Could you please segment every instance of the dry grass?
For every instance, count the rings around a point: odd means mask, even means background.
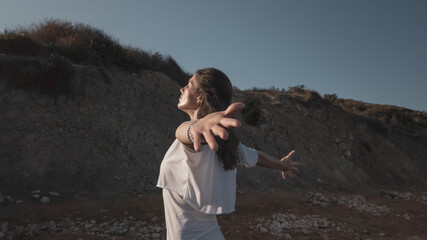
[[[305,102],[322,101],[326,101],[341,107],[343,110],[357,114],[378,119],[383,123],[390,124],[398,124],[419,130],[422,129],[427,129],[427,113],[411,110],[406,108],[389,105],[386,105],[367,103],[350,99],[341,99],[335,94],[326,94],[322,97],[316,91],[305,89],[305,85],[298,85],[290,88],[286,91],[284,89],[280,90],[278,88],[272,87],[268,89],[258,89],[254,88],[253,91],[263,92],[270,95],[276,95],[280,93],[285,93],[286,95],[294,97]]]
[[[363,102],[350,99],[342,99],[338,98],[335,94],[330,94],[328,95],[324,95],[323,99],[341,107],[343,109],[349,112],[355,113],[361,115],[371,117],[378,119],[383,123],[394,124],[401,124],[411,128],[420,129],[427,129],[427,113],[411,110],[406,108],[389,105],[374,104],[368,103]]]
[[[322,98],[319,93],[313,90],[305,89],[305,86],[303,85],[296,85],[298,86],[290,87],[288,91],[285,91],[286,94],[290,96],[297,97],[301,99],[305,102],[315,101],[318,100],[322,100]]]
[[[306,89],[304,85],[298,85],[293,87],[289,87],[288,90],[271,87],[267,89],[255,88],[247,91],[262,93],[267,96],[274,98],[282,94],[295,98],[309,104],[313,102],[326,101],[338,106],[344,110],[352,113],[377,119],[379,120],[378,124],[384,123],[387,124],[398,124],[419,130],[422,129],[427,129],[427,113],[411,110],[406,108],[389,105],[374,104],[348,99],[341,99],[335,94],[326,94],[322,97],[315,91]],[[248,109],[244,112],[246,119],[244,120],[249,122],[253,125],[259,125],[259,115],[254,103],[249,100],[246,104]]]
[[[38,24],[34,24],[29,27],[6,30],[0,34],[0,54],[43,57],[46,58],[52,54],[68,59],[75,64],[103,66],[109,66],[114,65],[130,71],[138,71],[146,69],[163,72],[182,85],[187,81],[190,75],[182,71],[178,64],[169,56],[164,57],[157,52],[153,53],[147,52],[137,48],[129,47],[125,47],[119,44],[118,40],[100,30],[85,24],[78,23],[74,24],[66,21],[58,20],[47,20]]]

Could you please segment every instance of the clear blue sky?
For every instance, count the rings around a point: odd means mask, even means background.
[[[0,30],[30,25],[46,18],[56,18],[73,22],[85,23],[103,30],[124,44],[167,55],[171,55],[185,71],[192,73],[199,68],[214,67],[221,69],[229,76],[235,86],[241,89],[277,87],[282,88],[298,85],[303,85],[320,93],[336,93],[339,97],[360,100],[367,102],[401,106],[417,110],[427,111],[427,1],[421,0],[292,0],[234,1],[222,0],[172,0],[168,1],[156,0],[104,0],[0,0]]]

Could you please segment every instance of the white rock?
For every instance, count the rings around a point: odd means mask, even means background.
[[[411,214],[407,213],[406,213],[402,216],[407,220],[411,220],[413,217]]]
[[[45,196],[41,198],[40,201],[42,203],[50,203],[50,198]]]
[[[97,227],[93,227],[88,231],[93,232],[97,233],[102,231],[101,230],[101,229]]]
[[[52,196],[60,196],[60,193],[54,192],[53,193],[52,191],[48,193]]]

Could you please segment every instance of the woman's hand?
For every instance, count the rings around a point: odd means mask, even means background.
[[[295,150],[292,150],[287,156],[283,157],[280,161],[280,168],[282,171],[282,177],[285,181],[286,177],[286,174],[291,177],[293,177],[293,175],[292,171],[299,172],[299,170],[297,167],[303,166],[301,163],[297,162],[293,162],[291,159],[292,156],[295,152]]]
[[[270,156],[264,152],[259,150],[258,151],[258,159],[257,166],[269,168],[273,169],[277,169],[282,171],[282,176],[285,181],[286,177],[286,174],[293,178],[293,172],[291,171],[299,172],[298,166],[299,167],[304,165],[298,162],[294,162],[290,159],[295,152],[295,150],[293,150],[286,156],[279,160]]]
[[[225,111],[215,112],[207,115],[194,125],[191,129],[191,133],[194,139],[193,145],[196,152],[201,150],[202,135],[204,139],[208,144],[211,149],[215,151],[218,150],[218,145],[215,140],[214,136],[218,136],[222,139],[227,140],[228,138],[228,134],[225,128],[236,127],[240,127],[241,123],[237,119],[229,118],[234,114],[242,110],[246,106],[243,103],[239,102],[230,105]]]

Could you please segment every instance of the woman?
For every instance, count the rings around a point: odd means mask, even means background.
[[[212,68],[198,70],[189,80],[188,85],[182,88],[177,108],[189,115],[190,121],[182,123],[176,130],[176,139],[167,152],[162,162],[157,186],[163,189],[163,196],[167,234],[167,240],[186,239],[224,239],[217,221],[216,215],[234,211],[236,192],[236,165],[251,167],[256,165],[281,170],[283,179],[288,175],[292,177],[292,171],[296,171],[301,164],[290,160],[293,150],[284,158],[277,160],[260,151],[249,148],[240,143],[229,127],[240,127],[240,121],[230,118],[234,114],[245,107],[242,103],[231,104],[232,94],[232,85],[227,76],[219,70]]]

